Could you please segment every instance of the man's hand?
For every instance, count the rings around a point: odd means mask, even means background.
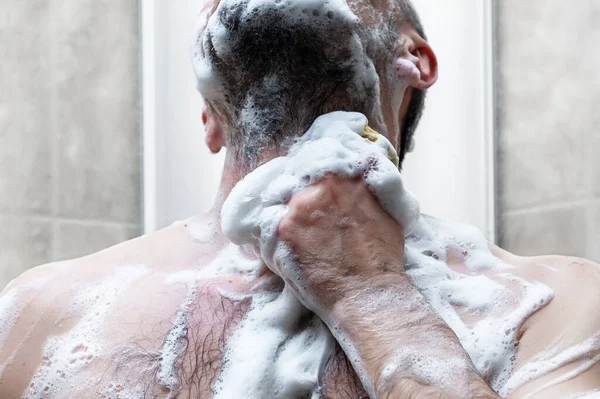
[[[404,236],[402,227],[385,211],[360,178],[346,179],[330,176],[291,198],[288,213],[279,226],[279,238],[292,253],[292,259],[283,251],[276,251],[275,262],[276,270],[296,292],[299,299],[325,322],[345,351],[372,398],[498,398],[477,373],[455,335],[437,315],[404,274],[403,265]]]
[[[385,211],[360,178],[354,179],[344,179],[334,176],[329,176],[320,182],[309,187],[291,199],[288,213],[279,226],[279,238],[289,246],[295,258],[293,264],[284,259],[276,259],[276,264],[281,274],[296,291],[305,305],[317,313],[332,311],[339,300],[350,297],[363,288],[367,282],[384,279],[391,274],[400,275],[403,271],[404,234],[401,226]]]

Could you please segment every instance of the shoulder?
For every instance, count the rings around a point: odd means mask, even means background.
[[[37,286],[43,285],[44,281],[60,275],[63,283],[73,280],[80,280],[85,277],[88,281],[93,277],[103,274],[115,267],[126,265],[145,265],[149,266],[176,265],[180,263],[185,263],[184,259],[196,257],[206,251],[206,246],[196,240],[188,228],[190,221],[178,223],[153,233],[139,237],[84,257],[35,267],[26,271],[9,283],[2,293],[29,288],[33,289]],[[68,284],[59,284],[51,289],[59,289]],[[200,227],[194,226],[197,231]]]
[[[57,293],[61,288],[69,286],[69,279],[73,274],[69,272],[75,268],[70,262],[60,262],[39,266],[28,270],[10,282],[0,295],[0,331],[8,332],[7,324],[15,324],[24,312],[45,314],[53,308],[45,309],[39,309],[41,304],[49,303],[43,299],[49,297]],[[58,275],[64,276],[57,285],[57,279]]]
[[[510,272],[518,277],[547,286],[553,291],[553,298],[548,304],[536,312],[523,323],[521,330],[522,335],[519,343],[521,355],[526,358],[546,349],[559,341],[566,347],[572,346],[585,341],[599,334],[600,330],[600,265],[592,261],[574,257],[552,256],[520,257],[493,246],[492,252],[504,262],[515,267]]]
[[[565,308],[575,307],[580,308],[600,308],[600,265],[592,261],[576,257],[562,256],[558,255],[525,257],[519,256],[492,245],[490,248],[493,254],[506,264],[514,266],[514,274],[520,277],[546,285],[554,291],[554,298],[551,304],[560,303]],[[600,319],[600,311],[597,315]]]
[[[517,366],[512,379],[513,383],[521,381],[509,398],[563,398],[574,392],[583,392],[597,388],[597,376],[600,371],[597,355],[600,345],[600,266],[592,261],[574,257],[554,256],[520,257],[500,250],[493,249],[505,262],[514,266],[514,274],[529,281],[545,285],[553,290],[553,297],[550,302],[527,319],[521,327],[517,345]]]
[[[59,312],[65,295],[73,285],[76,278],[78,266],[77,261],[66,261],[39,266],[28,270],[10,282],[0,295],[0,363],[2,363],[3,350],[12,343],[11,337],[21,337],[26,335],[30,326],[39,322],[44,319],[50,319],[55,314]]]
[[[37,325],[42,324],[44,319],[52,320],[69,306],[78,287],[96,285],[109,280],[114,276],[124,281],[129,277],[143,276],[145,272],[169,265],[177,265],[181,258],[194,256],[182,236],[181,229],[171,227],[155,233],[135,239],[82,258],[39,266],[28,270],[10,282],[0,294],[0,365],[2,361],[2,348],[10,345],[10,336],[26,333],[27,326],[33,323]]]
[[[576,294],[577,297],[591,296],[590,300],[598,298],[600,300],[598,293],[600,290],[600,265],[592,261],[580,258],[560,256],[541,256],[537,257],[523,258],[526,263],[537,265],[543,272],[540,279],[560,294]]]
[[[0,295],[0,397],[20,397],[28,381],[39,363],[39,352],[47,335],[44,331],[53,329],[51,321],[60,311],[61,306],[58,293],[69,284],[67,272],[64,279],[59,280],[55,277],[59,270],[63,271],[68,268],[68,264],[62,263],[58,263],[37,267],[29,270],[12,281]]]
[[[12,281],[0,295],[0,397],[20,397],[36,370],[43,361],[42,356],[48,337],[60,336],[69,332],[79,321],[97,318],[102,328],[109,332],[119,330],[117,342],[138,342],[141,328],[149,326],[142,336],[154,345],[164,340],[183,306],[191,298],[190,281],[196,281],[196,271],[216,256],[209,250],[215,242],[203,242],[200,231],[189,232],[183,223],[82,258],[33,268]],[[199,285],[198,293],[193,296],[194,307],[189,316],[198,327],[193,329],[194,337],[207,337],[234,325],[248,306],[247,302],[223,299],[219,284],[235,285],[235,279],[229,278],[224,281],[207,280]]]
[[[553,302],[560,302],[563,307],[580,309],[591,308],[599,309],[600,303],[600,265],[592,261],[580,258],[560,256],[539,256],[535,257],[521,258],[520,265],[528,268],[534,279],[548,286],[555,291],[555,297]]]
[[[567,294],[578,294],[572,299],[588,297],[592,300],[600,300],[600,265],[592,261],[577,257],[561,256],[556,255],[524,257],[515,255],[496,246],[491,246],[492,253],[505,263],[514,266],[517,275],[546,285],[555,291],[555,300],[561,300],[566,299]]]
[[[525,328],[532,332],[536,330],[538,336],[561,336],[573,342],[580,342],[598,334],[600,330],[600,281],[600,265],[594,262],[580,258],[557,256],[539,256],[541,257],[522,258],[522,265],[529,267],[536,275],[533,279],[551,288],[554,292],[554,297],[549,305],[536,314],[526,323]]]
[[[555,292],[555,309],[563,315],[573,320],[575,324],[585,329],[589,326],[596,334],[600,329],[600,290],[600,265],[594,262],[579,258],[554,256],[541,258],[550,269],[551,280],[549,284]]]
[[[540,281],[554,290],[554,297],[549,304],[525,322],[519,344],[518,362],[523,366],[523,375],[527,375],[527,370],[539,366],[546,371],[522,386],[510,398],[529,397],[562,398],[569,394],[580,392],[592,391],[598,388],[598,375],[600,375],[600,311],[600,266],[595,262],[578,258],[555,256],[545,256],[532,258],[523,258],[523,261],[542,269]]]

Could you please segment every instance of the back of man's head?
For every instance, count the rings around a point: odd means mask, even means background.
[[[268,149],[276,151],[306,130],[319,115],[338,110],[362,112],[372,121],[382,122],[380,76],[387,74],[386,65],[390,64],[401,23],[409,22],[423,35],[417,15],[408,0],[397,0],[394,8],[385,13],[377,11],[381,21],[378,25],[366,24],[353,13],[344,0],[222,0],[194,48],[194,59],[199,79],[199,87],[215,117],[225,125],[225,143],[241,165],[249,169],[256,167],[263,152]],[[424,92],[416,92],[403,126],[403,136],[411,136],[420,116],[423,105]],[[402,158],[412,137],[403,137],[400,150]],[[374,8],[372,4],[360,0],[358,6]]]

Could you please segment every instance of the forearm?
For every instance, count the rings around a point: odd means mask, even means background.
[[[341,299],[331,313],[322,317],[329,325],[334,335],[349,357],[366,388],[373,397],[380,399],[413,398],[499,398],[477,373],[465,351],[452,331],[437,315],[423,297],[412,285],[404,275],[386,275],[368,282],[357,282],[356,287],[349,289],[349,295]]]

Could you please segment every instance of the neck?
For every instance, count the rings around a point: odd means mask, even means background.
[[[217,215],[220,215],[223,204],[237,183],[252,171],[243,166],[243,162],[235,155],[234,151],[227,151],[220,184],[213,208]],[[386,118],[379,118],[379,120],[369,120],[370,127],[387,136],[393,145],[397,146],[397,136],[396,131],[398,127],[394,125],[395,120]],[[261,150],[259,158],[256,161],[256,166],[262,165],[273,159],[284,155],[288,151],[285,145],[277,149],[270,148]],[[289,145],[293,142],[289,140]]]
[[[221,180],[213,208],[219,216],[221,211],[221,210],[224,203],[235,186],[238,182],[251,172],[242,166],[239,161],[229,150],[226,155]],[[279,156],[286,155],[272,150],[265,150],[259,161],[258,165],[261,165]]]

